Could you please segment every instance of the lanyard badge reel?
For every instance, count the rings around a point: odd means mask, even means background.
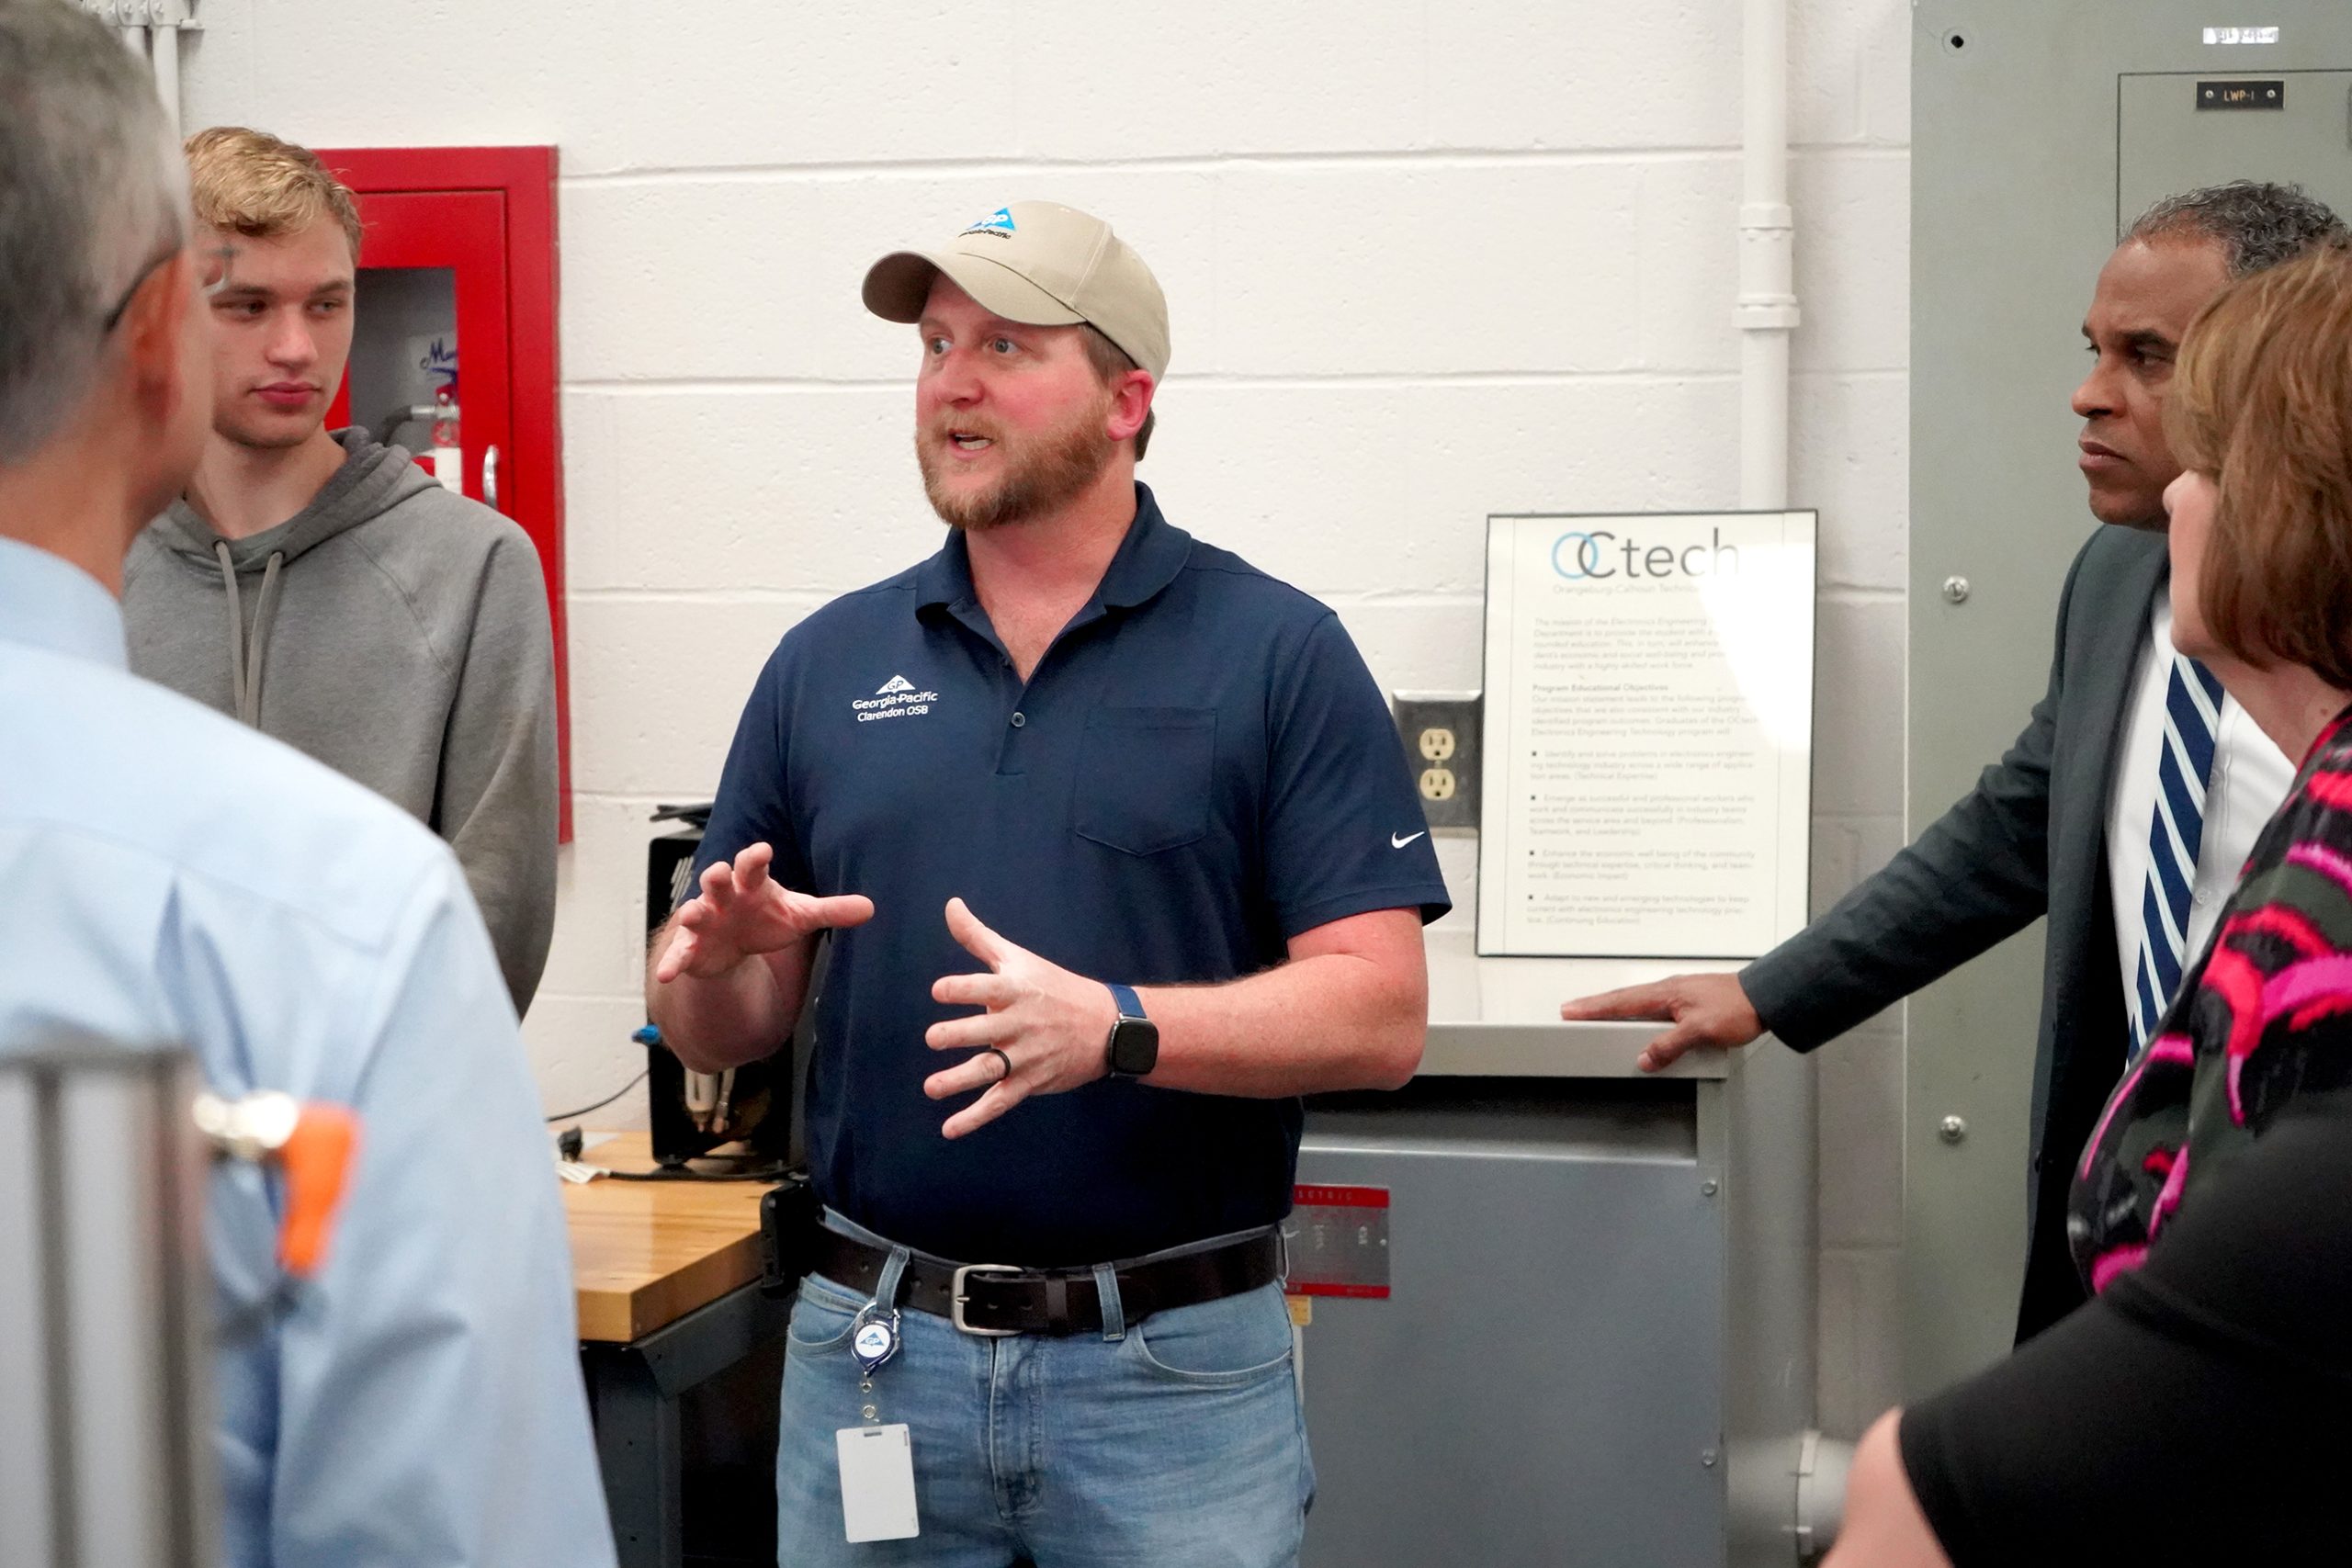
[[[894,1248],[877,1282],[874,1298],[859,1310],[851,1326],[851,1354],[858,1365],[861,1426],[839,1428],[836,1437],[846,1540],[851,1543],[914,1538],[919,1532],[914,1490],[910,1427],[904,1423],[882,1425],[874,1374],[897,1355],[901,1346],[900,1315],[895,1303],[910,1254],[904,1247]]]

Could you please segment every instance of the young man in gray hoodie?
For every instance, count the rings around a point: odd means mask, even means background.
[[[452,845],[488,927],[517,1014],[526,1009],[544,965],[553,925],[558,800],[551,630],[541,564],[528,536],[493,510],[442,488],[400,447],[379,446],[358,428],[329,433],[323,423],[349,355],[360,223],[350,194],[308,151],[248,130],[200,131],[187,145],[198,220],[236,244],[232,271],[211,302],[216,399],[211,436],[187,493],[139,537],[127,564],[124,605],[132,670],[284,740],[401,805]]]

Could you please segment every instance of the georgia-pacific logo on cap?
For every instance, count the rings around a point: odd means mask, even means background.
[[[980,232],[1009,235],[1015,231],[1016,226],[1008,208],[1001,208],[978,220],[963,231],[963,234]]]

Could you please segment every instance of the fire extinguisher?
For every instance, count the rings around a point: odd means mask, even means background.
[[[452,371],[435,391],[431,418],[430,467],[437,480],[447,491],[461,493],[463,489],[463,459],[456,377]]]

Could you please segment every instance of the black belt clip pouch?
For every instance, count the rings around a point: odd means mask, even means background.
[[[815,1239],[820,1221],[820,1204],[807,1172],[794,1171],[763,1195],[761,1209],[762,1292],[772,1299],[790,1295],[810,1268]]]

